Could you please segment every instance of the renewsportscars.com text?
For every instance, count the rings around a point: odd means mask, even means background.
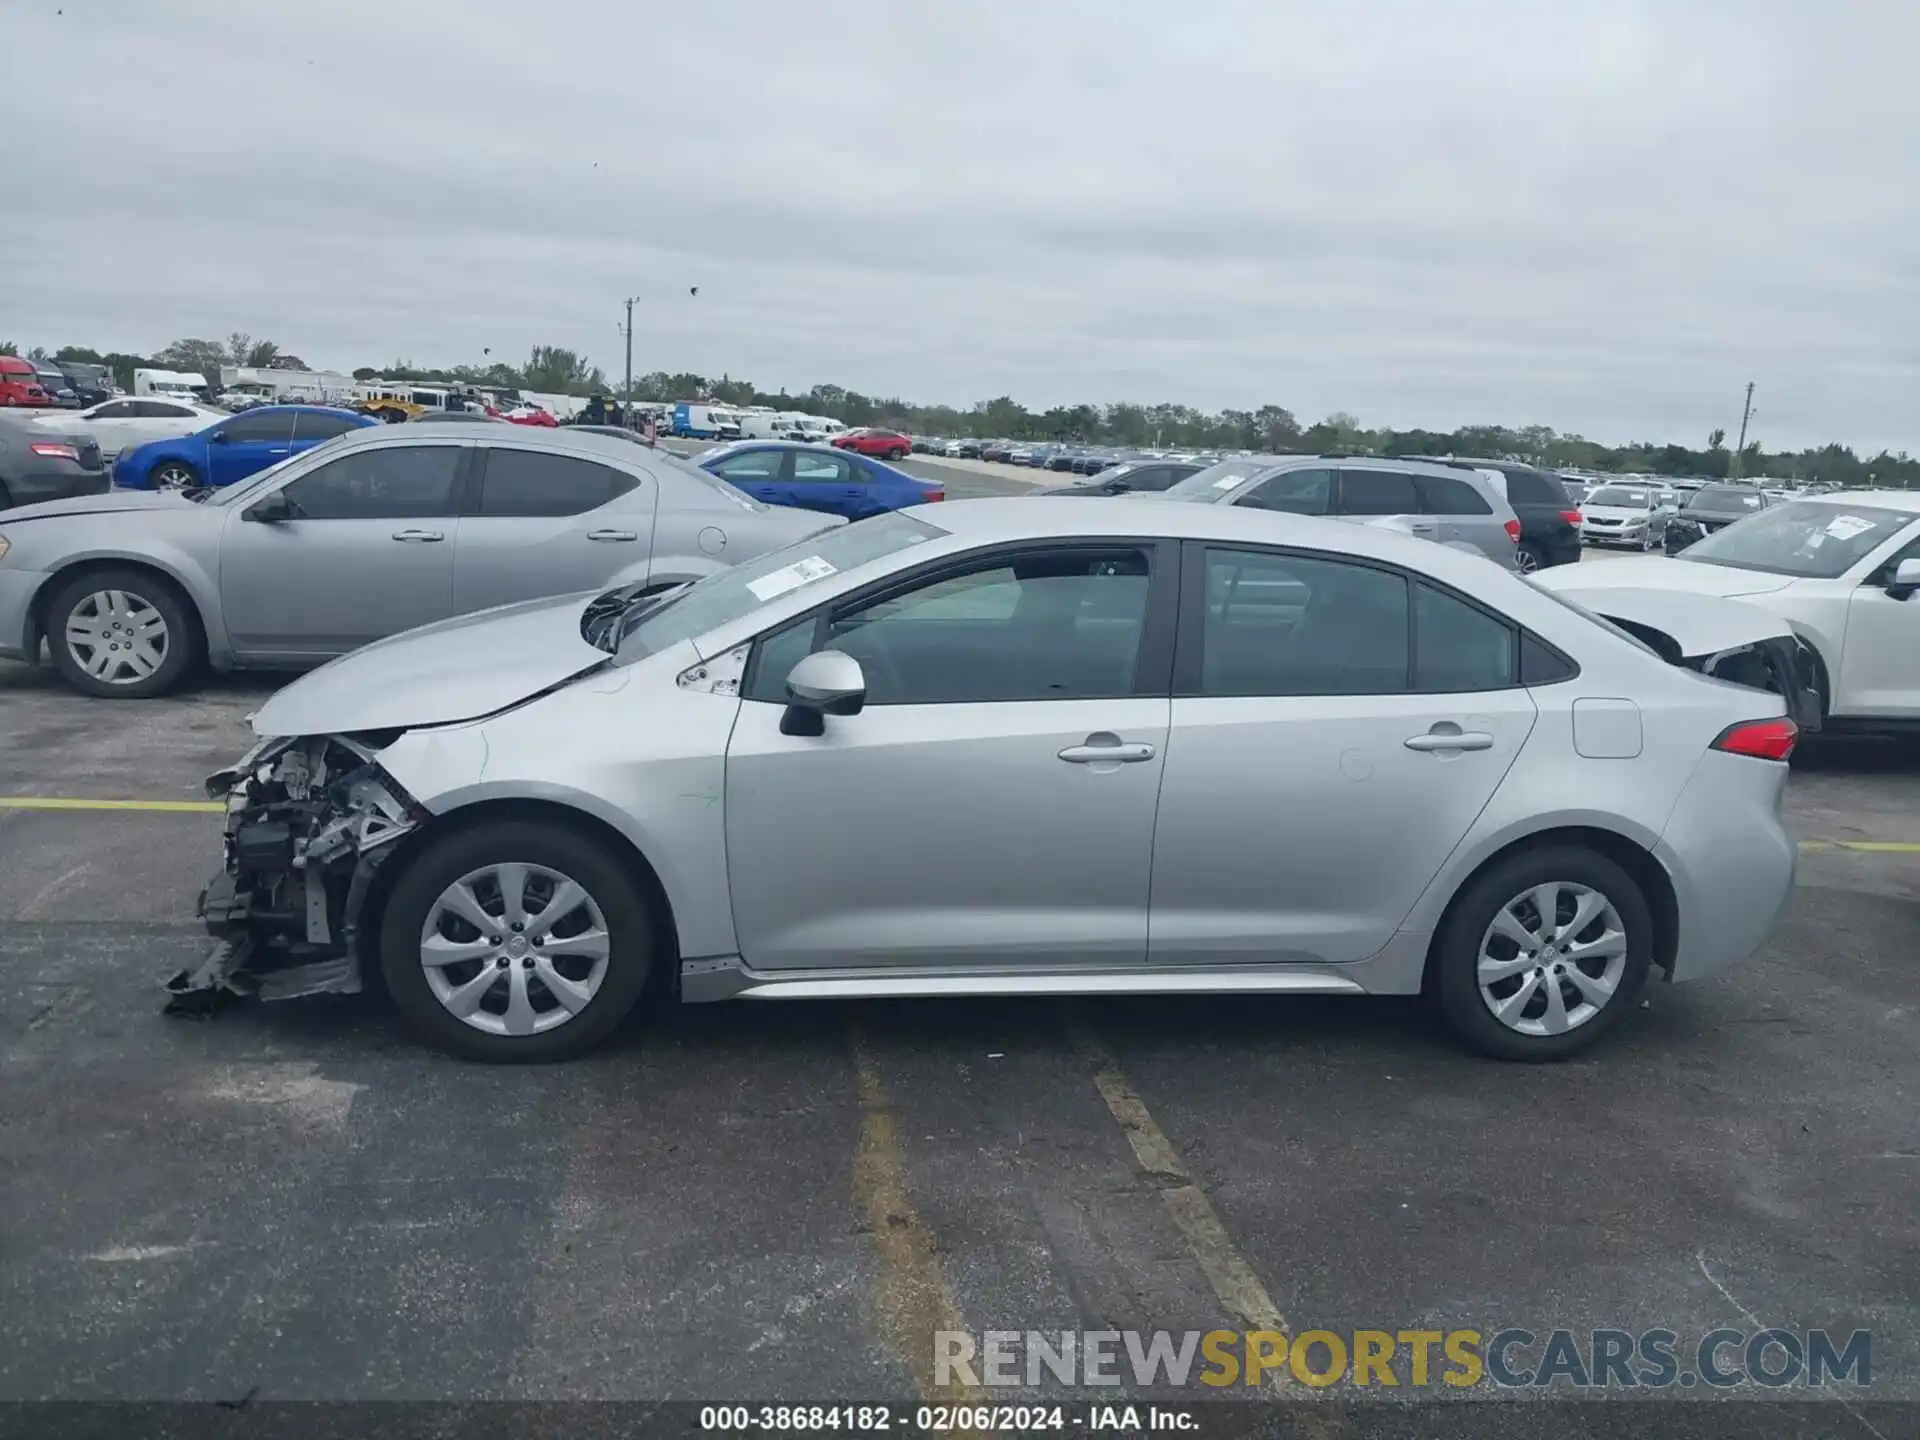
[[[1607,1389],[1870,1386],[1872,1333],[1855,1329],[1838,1338],[1821,1328],[1806,1331],[1717,1329],[1689,1342],[1668,1328],[1531,1331],[1519,1327],[1501,1329],[1304,1331],[1292,1336],[1276,1331],[1035,1331],[935,1332],[934,1379],[938,1386],[1033,1387],[1041,1385],[1166,1387],[1295,1384],[1319,1388],[1346,1382],[1357,1388],[1469,1387]]]

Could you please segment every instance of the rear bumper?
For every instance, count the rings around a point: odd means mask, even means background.
[[[14,506],[19,506],[107,493],[111,487],[112,477],[109,468],[87,471],[70,463],[15,472],[5,479],[4,488]]]
[[[1792,894],[1797,866],[1797,847],[1780,822],[1779,808],[1789,771],[1785,764],[1711,751],[1702,760],[1677,803],[1655,852],[1674,883],[1678,922],[1678,945],[1670,978],[1679,983],[1715,974],[1746,958],[1767,940]]]

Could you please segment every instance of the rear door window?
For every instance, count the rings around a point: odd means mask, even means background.
[[[1413,476],[1399,472],[1363,469],[1341,469],[1337,513],[1345,515],[1402,515],[1419,513],[1420,505]]]
[[[601,464],[575,457],[503,447],[485,447],[479,514],[485,516],[550,517],[575,515],[598,508],[636,485],[634,477]]]

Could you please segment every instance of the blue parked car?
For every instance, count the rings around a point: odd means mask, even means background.
[[[922,480],[869,457],[834,448],[801,443],[748,441],[716,448],[697,457],[698,465],[764,503],[823,511],[852,520],[921,503],[945,500],[945,489],[940,483]]]
[[[178,490],[205,486],[224,487],[347,431],[382,423],[375,418],[344,409],[302,405],[254,406],[188,436],[152,442],[121,452],[114,465],[113,485],[131,489]]]

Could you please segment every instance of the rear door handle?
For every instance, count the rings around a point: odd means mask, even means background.
[[[1421,534],[1432,533],[1437,527],[1434,521],[1416,521],[1409,522],[1412,533]]]
[[[598,529],[587,533],[588,540],[603,542],[629,542],[637,540],[637,532],[608,529]]]
[[[1486,732],[1433,733],[1429,732],[1407,738],[1403,743],[1410,750],[1425,752],[1483,751],[1493,748],[1494,737]]]
[[[404,543],[430,543],[444,541],[443,533],[417,529],[410,529],[394,533],[391,538]]]
[[[1156,753],[1154,745],[1142,742],[1103,744],[1090,743],[1066,747],[1058,752],[1058,758],[1069,763],[1087,764],[1092,763],[1138,763],[1152,759]]]

